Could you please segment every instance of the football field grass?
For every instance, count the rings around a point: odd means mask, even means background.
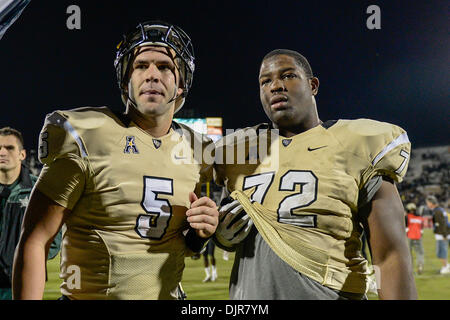
[[[204,283],[202,281],[205,276],[203,260],[203,256],[197,260],[186,258],[186,267],[184,272],[182,284],[188,300],[228,300],[228,285],[229,277],[233,263],[234,253],[230,253],[228,262],[223,259],[223,251],[216,247],[215,254],[218,272],[218,277],[217,281]],[[440,275],[438,272],[441,266],[439,261],[436,257],[434,236],[431,229],[425,229],[423,239],[425,254],[425,265],[424,272],[420,275],[414,274],[419,298],[423,300],[450,300],[450,275]],[[43,298],[54,300],[61,296],[59,286],[61,282],[58,276],[59,270],[59,257],[48,262],[48,280]],[[369,294],[369,299],[379,299],[376,295]]]

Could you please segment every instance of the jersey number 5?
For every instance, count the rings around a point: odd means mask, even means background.
[[[158,194],[173,195],[173,179],[154,177],[144,176],[144,187],[143,198],[141,205],[147,214],[140,214],[137,219],[135,230],[141,237],[159,240],[162,238],[165,233],[172,215],[172,208],[167,200],[158,198]]]
[[[295,191],[296,186],[300,184],[300,192],[287,196],[280,202],[277,211],[279,223],[290,224],[303,227],[316,227],[317,223],[317,215],[302,215],[294,214],[292,210],[308,206],[317,200],[317,185],[318,179],[311,171],[297,170],[289,170],[280,178],[279,191]],[[263,204],[264,199],[274,179],[275,172],[269,172],[251,176],[244,177],[243,191],[256,186],[250,200]]]

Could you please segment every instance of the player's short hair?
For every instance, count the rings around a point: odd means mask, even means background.
[[[19,148],[22,149],[24,148],[24,140],[22,135],[21,132],[13,128],[9,127],[5,127],[0,129],[0,135],[3,136],[8,136],[12,135],[16,137],[19,142]]]
[[[426,197],[426,201],[427,201],[435,205],[438,205],[438,201],[436,197],[432,195],[430,195]]]
[[[296,51],[291,50],[287,49],[275,49],[264,56],[263,61],[271,57],[279,55],[287,55],[295,59],[295,60],[299,66],[303,69],[305,73],[308,78],[314,78],[313,74],[312,69],[307,59],[302,55]]]

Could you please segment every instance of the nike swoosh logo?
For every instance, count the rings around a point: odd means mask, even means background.
[[[309,151],[313,151],[323,148],[327,147],[327,145],[323,146],[322,146],[314,148],[308,147],[307,150]]]
[[[187,159],[187,157],[180,157],[176,155],[173,157],[178,160],[183,159]]]

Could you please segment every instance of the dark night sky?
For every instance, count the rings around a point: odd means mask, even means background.
[[[286,48],[296,50],[306,56],[320,82],[319,94],[317,100],[321,120],[367,118],[394,123],[407,130],[413,147],[449,144],[449,29],[448,18],[449,6],[447,1],[222,1],[214,4],[210,1],[183,1],[176,5],[169,1],[137,1],[74,0],[42,1],[32,0],[19,19],[6,33],[0,43],[0,60],[2,64],[0,84],[1,113],[0,126],[12,126],[24,132],[27,148],[36,148],[39,134],[45,115],[55,109],[66,109],[83,106],[108,106],[115,109],[123,109],[113,67],[116,46],[124,32],[141,21],[153,19],[167,20],[182,27],[193,39],[196,57],[196,69],[193,85],[184,108],[194,109],[197,117],[220,116],[224,118],[224,128],[239,128],[267,121],[260,105],[257,77],[261,60],[266,53],[276,48]],[[366,7],[375,3],[381,7],[381,30],[369,30],[366,26]],[[81,30],[68,30],[66,26],[66,7],[76,3],[81,9]]]

